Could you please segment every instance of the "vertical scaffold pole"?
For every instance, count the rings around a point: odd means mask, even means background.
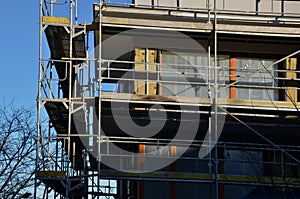
[[[208,44],[208,67],[207,74],[208,92],[207,97],[211,99],[212,98],[211,93],[211,39],[209,39]],[[212,138],[211,133],[212,133],[211,128],[211,113],[209,117],[208,132],[209,136],[208,145],[208,149],[211,150],[212,145],[211,144],[212,140],[210,139]],[[209,155],[208,164],[209,174],[211,174],[212,170],[212,156],[211,152],[209,152],[208,157]],[[210,14],[210,0],[207,0],[206,3],[208,5],[206,5],[208,12],[208,23],[211,23]]]
[[[99,33],[98,56],[98,66],[99,78],[98,83],[99,93],[98,118],[99,118],[98,123],[98,134],[97,138],[98,144],[97,164],[98,168],[98,177],[97,190],[100,191],[100,179],[101,175],[100,171],[101,167],[101,148],[100,150],[101,144],[101,128],[102,130],[101,114],[102,110],[101,109],[102,105],[101,100],[101,87],[102,75],[101,71],[102,63],[102,23],[102,0],[99,0]],[[99,196],[96,197],[99,198]]]
[[[37,179],[38,175],[39,161],[39,148],[41,140],[41,119],[40,121],[41,114],[40,109],[41,111],[41,106],[40,102],[41,96],[41,87],[40,89],[41,83],[42,71],[41,67],[42,61],[42,46],[43,26],[42,22],[43,12],[43,2],[44,1],[40,0],[39,5],[40,12],[39,17],[39,66],[38,85],[37,105],[37,131],[36,150],[36,154],[35,173],[35,179],[34,194],[34,198],[37,198],[37,194],[38,184]]]
[[[218,150],[217,146],[218,130],[218,73],[217,54],[217,0],[214,0],[214,46],[214,96],[213,100],[214,114],[213,119],[214,129],[213,127],[215,150],[214,149],[215,155],[215,198],[217,199],[219,198],[218,169]]]
[[[69,198],[70,183],[69,179],[70,175],[70,171],[69,170],[71,159],[70,160],[71,154],[71,120],[73,108],[72,99],[72,70],[73,64],[72,60],[73,56],[73,0],[70,0],[69,5],[69,16],[70,20],[69,27],[70,34],[69,39],[70,37],[69,56],[69,84],[68,103],[68,107],[69,105],[68,112],[68,134],[67,143],[68,141],[67,148],[67,152],[69,159],[68,157],[67,163],[67,167],[66,192],[66,198]]]

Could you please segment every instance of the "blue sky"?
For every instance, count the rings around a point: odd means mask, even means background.
[[[39,21],[38,12],[38,1],[4,1],[0,7],[0,17],[1,21],[0,36],[0,64],[1,68],[0,77],[0,98],[2,105],[3,102],[8,103],[14,99],[17,105],[34,106],[37,90],[37,84],[38,50],[38,25]]]
[[[14,100],[17,105],[31,106],[34,107],[36,103],[38,74],[39,24],[39,0],[35,0],[33,1],[5,1],[1,3],[0,10],[1,27],[0,30],[0,70],[1,68],[0,77],[0,104],[7,103]],[[97,0],[78,0],[80,8],[79,13],[79,17],[82,21],[86,20],[87,22],[91,22],[92,11],[92,4],[99,1]],[[116,2],[125,2],[129,0],[119,0]],[[64,0],[56,0],[59,2],[64,2]]]

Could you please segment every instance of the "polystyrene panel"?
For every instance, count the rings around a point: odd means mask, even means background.
[[[273,0],[261,0],[258,5],[258,12],[272,12],[272,7],[273,7],[272,3],[273,5]]]
[[[210,7],[212,10],[214,7],[214,0],[206,1],[208,0],[154,0],[154,4],[153,6],[157,7],[161,6],[164,7],[177,7],[177,3],[178,1],[181,8],[204,9],[208,8],[206,7],[208,2]],[[242,4],[240,0],[216,0],[218,10],[226,10],[239,11],[256,12],[256,0],[243,0]],[[282,2],[277,0],[260,0],[258,4],[258,12],[275,13],[281,13]],[[284,1],[284,13],[298,13],[300,6],[300,1]],[[136,5],[143,5],[152,6],[152,1],[152,0],[135,0]]]
[[[225,8],[224,0],[215,0],[217,1],[216,4],[218,10],[224,10]],[[214,1],[211,0],[210,3],[210,8],[213,9],[214,7]]]
[[[281,13],[282,6],[282,2],[281,1],[271,0],[261,0],[259,3],[258,8],[259,6],[259,12],[266,12],[277,13]],[[299,13],[300,6],[300,2],[298,1],[285,1],[284,4],[284,12],[285,14],[292,13]]]
[[[272,13],[281,13],[281,1],[271,0],[260,0],[258,6],[258,10],[259,12]]]
[[[281,1],[279,1],[273,0],[273,7],[272,12],[275,13],[281,13],[281,5],[282,5]]]
[[[152,0],[135,0],[135,2],[138,6],[141,5],[153,6],[157,7],[158,6],[173,7],[177,7],[177,0],[154,0],[154,5],[152,5]]]
[[[182,8],[186,8],[201,9],[206,9],[206,0],[180,0],[179,3],[180,3],[180,7]]]
[[[300,2],[298,1],[285,1],[284,9],[284,13],[299,13],[300,7]]]
[[[160,6],[173,7],[177,7],[177,0],[156,0],[156,6]]]
[[[254,0],[243,0],[241,3],[241,0],[225,0],[225,7],[224,5],[225,10],[240,11],[242,11],[255,12],[256,8],[256,1]]]
[[[140,5],[144,5],[151,6],[152,2],[152,0],[135,0],[135,4]]]

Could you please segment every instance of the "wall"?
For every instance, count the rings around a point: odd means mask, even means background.
[[[217,0],[217,7],[219,10],[223,10],[242,11],[255,12],[257,7],[256,0],[243,0],[242,4],[240,0]],[[181,8],[204,9],[206,9],[207,5],[206,0],[154,0],[154,6],[160,6],[177,7],[177,4],[179,4]],[[281,13],[282,7],[282,1],[278,0],[260,0],[258,3],[258,12],[277,13]],[[284,13],[298,13],[299,8],[300,6],[300,2],[294,1],[284,1]],[[135,0],[135,3],[139,6],[145,5],[152,6],[152,0]],[[212,9],[215,2],[212,0],[208,0],[209,4]]]

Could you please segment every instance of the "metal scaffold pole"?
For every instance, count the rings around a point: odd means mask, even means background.
[[[69,83],[68,104],[68,132],[67,139],[68,144],[67,153],[70,158],[71,156],[71,121],[73,108],[72,99],[72,73],[73,63],[72,59],[73,55],[73,0],[70,0],[69,5],[69,19],[70,17],[69,23],[70,29],[69,27],[70,34],[69,36],[70,40],[69,51],[70,49],[69,56]],[[70,171],[71,173],[69,166],[71,160],[72,159],[68,158],[67,168],[66,191],[66,198],[69,198],[70,182]]]
[[[99,0],[99,32],[98,55],[98,67],[99,77],[98,81],[99,95],[99,104],[97,108],[98,108],[98,137],[97,135],[98,149],[97,159],[98,169],[98,179],[97,177],[98,182],[97,187],[98,185],[97,190],[100,191],[100,187],[101,167],[101,140],[102,142],[101,133],[102,128],[101,115],[102,111],[101,109],[102,105],[101,100],[101,89],[102,73],[101,69],[102,65],[102,23],[101,25],[102,19],[102,0]],[[96,197],[99,198],[99,196]]]
[[[214,125],[213,130],[213,134],[214,140],[213,140],[215,148],[214,152],[215,164],[215,198],[218,199],[219,197],[219,189],[218,170],[218,149],[217,144],[218,140],[218,97],[219,93],[218,86],[218,75],[217,46],[217,2],[218,1],[214,0],[214,29],[213,27],[214,34],[213,39],[214,37],[214,87],[213,110],[214,113],[213,120],[212,124]]]
[[[40,85],[41,83],[42,71],[41,66],[42,62],[41,57],[42,59],[42,42],[43,30],[42,32],[43,26],[42,22],[43,10],[43,5],[42,0],[40,0],[39,7],[39,30],[39,66],[38,85],[37,105],[37,135],[36,146],[36,150],[35,177],[34,197],[35,198],[37,198],[38,181],[37,180],[38,176],[39,160],[39,152],[40,148],[39,148],[41,140],[40,141],[41,133],[41,118],[40,120],[41,114],[41,103],[40,105],[41,91]]]

